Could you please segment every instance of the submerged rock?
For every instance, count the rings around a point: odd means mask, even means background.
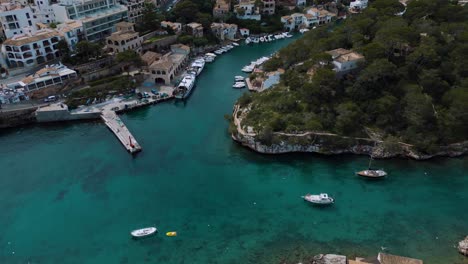
[[[319,254],[321,255],[314,256],[314,259],[313,264],[345,264],[347,263],[346,256],[331,254]]]
[[[468,236],[466,236],[464,240],[460,241],[458,245],[458,251],[462,254],[466,256],[468,256]]]

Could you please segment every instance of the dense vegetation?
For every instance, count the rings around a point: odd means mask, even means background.
[[[298,132],[303,131],[324,131],[353,136],[367,135],[364,131],[373,131],[389,141],[399,140],[416,145],[419,150],[430,152],[437,146],[466,140],[468,133],[468,46],[468,6],[458,6],[456,1],[438,0],[426,0],[410,1],[403,16],[394,15],[404,9],[397,0],[375,0],[362,14],[354,15],[332,29],[323,27],[313,30],[297,41],[280,51],[278,57],[269,61],[265,67],[271,69],[282,67],[287,70],[278,86],[265,92],[254,94],[244,94],[237,102],[244,106],[250,103],[252,108],[242,124],[252,126],[262,135],[270,135],[274,131]],[[359,70],[342,78],[338,78],[332,69],[330,56],[323,52],[338,48],[353,49],[366,57]]]

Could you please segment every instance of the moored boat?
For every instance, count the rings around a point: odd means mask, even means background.
[[[250,65],[248,66],[246,66],[241,69],[242,71],[246,73],[250,73],[254,70],[254,66]]]
[[[198,58],[200,59],[196,59],[191,65],[191,69],[192,67],[196,72],[197,77],[202,71],[204,68],[205,64],[205,60],[201,58]]]
[[[334,203],[334,199],[326,194],[327,193],[322,193],[318,195],[306,194],[305,196],[301,196],[304,200],[314,204],[318,204],[323,205],[330,204]]]
[[[239,44],[235,42],[234,42],[230,44],[234,46],[239,46]]]
[[[365,170],[357,172],[356,173],[356,174],[363,177],[372,178],[381,178],[387,176],[387,174],[384,170],[378,169],[367,169],[369,170]]]
[[[155,227],[146,227],[148,228],[138,229],[131,232],[132,237],[137,238],[145,237],[148,236],[152,235],[157,232],[157,228]]]
[[[239,81],[244,81],[245,79],[245,77],[241,76],[236,76],[234,77],[236,82]]]
[[[232,87],[237,89],[241,89],[246,87],[246,86],[245,82],[241,81],[243,82],[235,82],[235,83]]]
[[[183,78],[173,93],[175,98],[180,99],[184,99],[188,97],[193,89],[195,85],[196,78],[194,74],[187,73]]]
[[[368,168],[369,169],[356,172],[356,174],[363,177],[372,178],[382,178],[388,175],[387,174],[383,169],[372,169],[371,165],[373,160],[372,155],[369,160]]]

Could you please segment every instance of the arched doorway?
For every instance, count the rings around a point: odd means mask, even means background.
[[[155,78],[155,83],[158,84],[165,84],[165,80],[162,78]]]

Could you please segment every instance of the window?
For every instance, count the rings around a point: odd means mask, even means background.
[[[30,20],[28,20],[29,27],[30,26],[32,26],[32,24]]]
[[[50,80],[46,80],[45,83],[47,85],[52,85],[53,83],[52,79],[48,79]]]
[[[31,18],[30,17],[29,13],[26,13],[26,14],[27,19]]]

